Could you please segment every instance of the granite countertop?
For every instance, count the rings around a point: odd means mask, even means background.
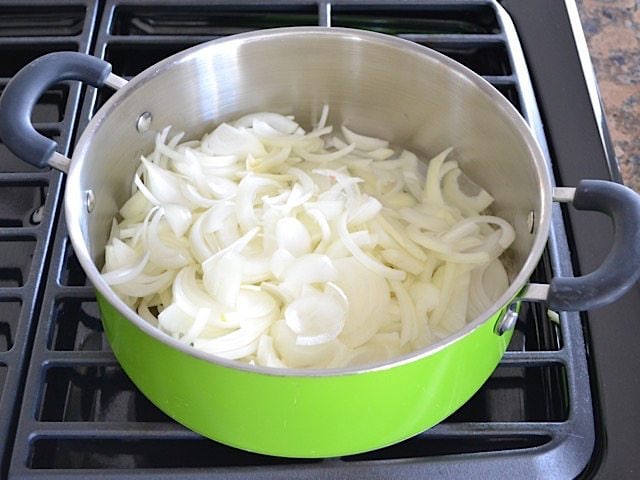
[[[640,0],[576,0],[599,87],[615,152],[625,184],[640,192]]]

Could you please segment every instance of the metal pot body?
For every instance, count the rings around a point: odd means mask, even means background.
[[[372,136],[377,136],[429,158],[453,145],[453,156],[466,174],[496,197],[491,212],[510,221],[516,230],[516,241],[510,250],[509,272],[523,286],[537,259],[529,258],[541,254],[548,232],[552,191],[545,161],[523,118],[497,90],[471,71],[435,51],[390,36],[345,29],[316,27],[279,29],[233,36],[189,49],[153,66],[127,83],[97,113],[78,142],[70,166],[65,200],[71,236],[81,260],[92,259],[86,266],[101,265],[112,219],[130,194],[131,180],[142,155],[152,151],[156,133],[170,124],[175,132],[188,132],[187,139],[199,138],[223,121],[260,110],[294,115],[304,126],[318,119],[324,103],[330,106],[328,124],[339,125],[343,123]],[[151,115],[150,129],[140,132],[136,127],[139,117],[147,112]],[[88,191],[92,191],[96,204],[90,214],[84,207]],[[98,275],[92,270],[88,275],[100,285]],[[520,289],[512,286],[512,294]]]
[[[145,395],[172,418],[205,436],[236,447],[267,454],[300,457],[323,457],[355,453],[384,446],[411,436],[443,420],[472,396],[490,375],[505,351],[510,335],[498,335],[494,329],[505,308],[526,283],[543,250],[549,227],[551,188],[543,157],[520,115],[495,89],[464,67],[431,50],[388,36],[342,29],[303,28],[268,31],[241,35],[195,47],[160,63],[136,77],[114,95],[96,115],[78,142],[70,167],[65,204],[71,238],[78,257],[98,293],[106,333],[118,361]],[[308,125],[318,117],[324,103],[330,106],[329,125],[346,124],[365,134],[382,137],[428,158],[451,145],[464,172],[496,198],[492,213],[506,218],[516,229],[516,240],[506,259],[512,284],[495,306],[455,335],[427,349],[386,364],[360,370],[312,371],[270,371],[221,360],[184,346],[148,325],[116,297],[99,275],[112,219],[130,194],[130,185],[141,155],[152,151],[155,134],[168,124],[196,139],[225,120],[261,110],[292,114]],[[136,127],[142,114],[152,119],[148,130]]]

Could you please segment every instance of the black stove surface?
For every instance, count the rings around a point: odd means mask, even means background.
[[[550,321],[542,305],[529,305],[523,312],[506,356],[490,380],[467,404],[440,425],[395,446],[356,456],[308,461],[277,458],[247,453],[206,440],[174,423],[147,401],[122,372],[104,339],[93,292],[72,252],[61,211],[63,183],[61,174],[53,170],[33,171],[0,146],[0,293],[4,308],[0,316],[0,475],[15,479],[97,477],[107,478],[455,478],[572,478],[577,477],[634,478],[627,473],[640,467],[634,448],[640,438],[640,411],[635,408],[640,394],[634,367],[640,364],[633,354],[634,338],[640,338],[640,325],[630,312],[640,311],[640,291],[635,289],[615,305],[585,314],[562,313],[559,324]],[[478,72],[499,89],[526,117],[547,155],[558,186],[573,186],[582,178],[620,179],[607,145],[606,126],[595,121],[599,106],[591,103],[572,29],[575,11],[574,0],[502,1],[503,10],[489,0],[310,1],[300,0],[183,1],[178,9],[168,1],[70,0],[50,6],[47,1],[0,2],[0,50],[8,60],[0,64],[0,87],[25,63],[52,50],[77,50],[111,61],[114,73],[129,78],[163,58],[195,44],[247,30],[294,25],[327,25],[363,28],[400,36],[437,49]],[[591,271],[606,254],[612,227],[600,217],[557,206],[555,210],[550,242],[532,281],[546,283],[552,276]],[[33,115],[37,128],[58,139],[61,153],[70,154],[72,143],[111,92],[68,83],[46,92]]]
[[[501,2],[513,18],[524,48],[545,126],[545,134],[556,161],[555,174],[559,185],[573,186],[583,177],[622,181],[608,135],[606,123],[595,83],[590,79],[592,72],[574,0],[525,2],[517,0],[505,0]],[[640,289],[637,285],[621,299],[608,307],[581,314],[588,350],[589,369],[596,417],[596,446],[584,476],[602,478],[637,478],[640,471],[640,457],[636,448],[640,443],[640,356],[637,352],[636,339],[640,338]],[[605,258],[612,239],[612,229],[608,219],[594,213],[578,212],[568,208],[565,216],[572,254],[571,258],[575,273],[589,273]]]

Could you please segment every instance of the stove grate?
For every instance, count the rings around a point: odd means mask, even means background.
[[[15,157],[4,145],[0,143],[0,439],[12,438],[27,368],[35,325],[39,312],[39,302],[44,290],[47,259],[50,253],[62,184],[60,174],[50,169],[38,170]],[[94,21],[95,7],[91,1],[63,1],[53,8],[47,1],[33,0],[26,2],[4,2],[0,7],[0,81],[0,89],[4,89],[10,78],[28,62],[46,53],[62,50],[88,52]],[[50,88],[40,99],[34,109],[32,117],[36,130],[58,141],[60,153],[67,153],[70,147],[80,101],[81,88],[77,85],[65,84]],[[4,476],[8,468],[12,442],[0,442],[0,477]]]
[[[148,402],[122,372],[104,340],[93,293],[72,251],[62,216],[57,230],[25,389],[31,393],[22,404],[10,471],[11,478],[74,478],[91,475],[117,479],[136,478],[213,478],[351,478],[484,477],[531,477],[533,471],[541,475],[547,465],[555,465],[554,478],[575,477],[586,465],[593,449],[594,431],[584,340],[578,314],[562,314],[560,324],[551,323],[540,304],[525,307],[506,356],[490,380],[472,399],[443,423],[405,442],[373,452],[348,457],[306,461],[275,458],[243,452],[209,441],[179,426]],[[192,0],[181,2],[179,10],[163,0],[107,0],[96,32],[93,53],[112,62],[115,73],[129,78],[161,59],[192,45],[237,32],[286,25],[326,25],[364,28],[397,35],[433,48],[471,67],[501,91],[528,120],[545,151],[546,143],[532,87],[513,25],[502,9],[492,0],[414,0],[397,2],[341,0],[335,2],[299,0],[274,1],[241,0],[234,2]],[[546,283],[553,273],[569,276],[571,269],[561,210],[556,208],[548,248],[532,280]],[[87,88],[78,122],[81,130],[96,110],[108,99],[109,92]]]

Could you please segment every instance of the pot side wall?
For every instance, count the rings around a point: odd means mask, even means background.
[[[428,356],[395,367],[352,374],[313,376],[286,376],[270,375],[230,368],[200,359],[176,350],[145,333],[121,315],[102,295],[97,294],[106,334],[117,360],[138,388],[159,408],[176,421],[201,434],[222,443],[249,451],[278,456],[308,458],[339,456],[377,449],[404,440],[440,422],[454,412],[476,392],[496,368],[511,338],[511,331],[500,337],[492,330],[502,310],[467,335]]]

